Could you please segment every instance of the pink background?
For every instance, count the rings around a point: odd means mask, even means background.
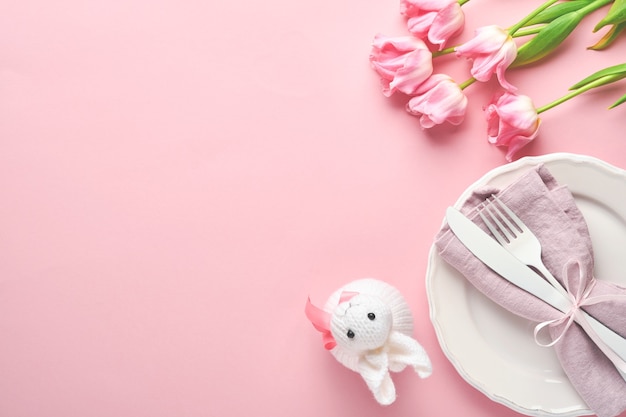
[[[494,82],[468,87],[470,106],[465,124],[422,131],[416,118],[404,113],[404,97],[383,98],[378,79],[367,63],[371,40],[378,31],[393,36],[407,34],[396,0],[243,1],[147,0],[78,1],[4,0],[0,12],[0,417],[146,416],[452,416],[519,415],[467,385],[443,355],[430,322],[424,281],[429,247],[447,208],[472,181],[505,162],[503,151],[487,144],[481,108],[497,88]],[[387,409],[378,406],[358,375],[342,367],[322,348],[320,337],[302,313],[308,295],[318,304],[343,283],[366,276],[389,281],[406,296],[416,319],[415,336],[430,353],[435,373],[423,381],[408,370],[395,376],[399,399]],[[519,156],[563,152],[589,154],[626,169],[626,106],[609,111],[605,108],[626,92],[622,83],[577,98],[544,114],[540,137]],[[510,72],[509,79],[540,106],[564,94],[570,85],[600,68],[623,62],[626,51],[625,38],[604,53],[584,50],[604,34],[590,32],[602,13],[587,18],[556,56],[535,67]],[[459,41],[470,38],[474,28],[488,24],[511,25],[541,1],[474,0],[466,5],[467,27]],[[449,55],[436,63],[460,82],[468,78],[468,64]]]

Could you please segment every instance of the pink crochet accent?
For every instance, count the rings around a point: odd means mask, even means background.
[[[358,292],[348,291],[343,291],[340,296],[339,303],[340,304],[344,302],[346,302],[353,298],[355,296],[359,294]]]
[[[311,302],[309,297],[305,309],[306,315],[316,329],[322,333],[324,348],[330,350],[336,346],[336,342],[330,330],[330,324],[331,314],[315,306]]]
[[[331,314],[315,306],[311,302],[309,297],[305,309],[305,313],[307,317],[312,323],[315,328],[322,333],[324,346],[325,349],[330,350],[334,348],[337,344],[331,332],[330,328]],[[347,291],[343,291],[340,296],[339,303],[342,303],[348,301],[355,296],[359,294],[358,292]]]

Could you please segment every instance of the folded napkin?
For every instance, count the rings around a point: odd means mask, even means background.
[[[486,231],[485,226],[477,214],[476,207],[492,194],[496,194],[500,200],[510,207],[537,236],[543,247],[543,259],[546,266],[560,282],[567,280],[571,292],[591,288],[590,297],[609,294],[621,294],[622,298],[583,307],[587,312],[622,336],[626,335],[626,288],[594,277],[593,248],[585,220],[566,186],[558,184],[547,168],[542,164],[530,169],[514,182],[501,190],[491,186],[485,186],[478,189],[463,203],[461,211]],[[626,383],[609,359],[604,355],[577,323],[573,324],[563,333],[566,323],[548,327],[553,340],[563,335],[553,346],[567,376],[588,407],[600,417],[614,417],[626,409]],[[518,315],[538,323],[563,318],[562,313],[498,275],[479,260],[460,242],[446,224],[435,237],[435,244],[441,257],[467,278],[475,287],[501,306]]]

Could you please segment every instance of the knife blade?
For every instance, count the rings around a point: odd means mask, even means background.
[[[512,254],[477,225],[458,210],[450,206],[446,212],[446,219],[450,228],[464,246],[488,267],[508,281],[566,314],[570,311],[573,303],[563,295],[542,277]],[[587,323],[579,323],[599,347],[616,366],[622,377],[626,380],[626,371],[624,363],[626,359],[626,340],[581,309]],[[598,343],[598,337],[605,343]],[[618,355],[620,362],[614,355]]]
[[[571,302],[550,284],[529,267],[519,260],[467,217],[455,208],[449,207],[446,212],[446,219],[451,229],[464,246],[486,265],[495,272],[518,287],[535,296],[563,313],[567,313],[571,307]]]

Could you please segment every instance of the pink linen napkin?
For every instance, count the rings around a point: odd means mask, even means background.
[[[544,264],[559,281],[568,280],[571,291],[577,291],[580,283],[585,287],[594,282],[590,296],[609,294],[626,294],[626,289],[615,284],[593,277],[593,249],[585,220],[567,187],[558,183],[545,166],[539,165],[530,169],[514,182],[502,190],[488,186],[475,190],[460,210],[486,231],[486,228],[474,209],[489,196],[494,193],[521,218],[537,236],[542,243]],[[571,325],[554,347],[564,370],[574,387],[589,407],[600,417],[614,417],[626,409],[626,383],[614,366],[576,322]],[[542,322],[563,317],[562,313],[499,276],[474,256],[456,237],[446,224],[435,237],[435,244],[441,257],[456,269],[478,289],[495,302],[514,313],[535,322]],[[618,300],[607,301],[584,307],[587,312],[622,336],[626,336],[626,297]],[[562,332],[565,324],[549,328],[554,339]]]

